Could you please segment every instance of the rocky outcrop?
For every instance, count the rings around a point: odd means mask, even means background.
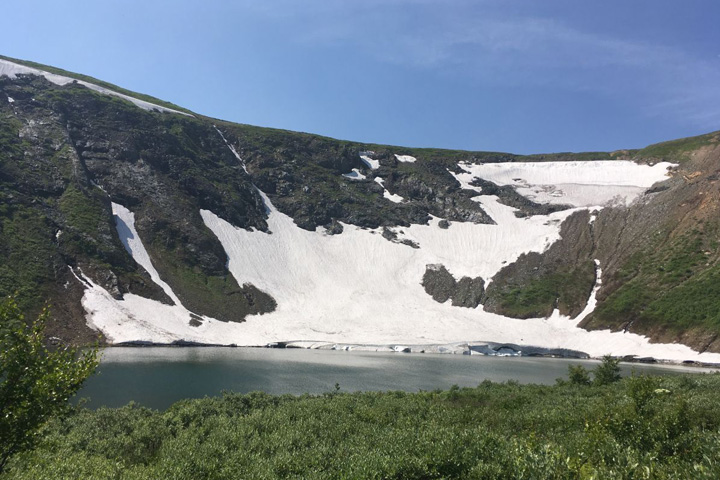
[[[450,220],[492,223],[491,219],[476,202],[471,201],[472,192],[463,191],[445,166],[422,156],[413,164],[399,162],[391,150],[384,149],[370,154],[380,167],[372,170],[360,158],[360,153],[372,147],[326,139],[311,135],[280,131],[266,130],[261,136],[254,127],[227,125],[227,136],[244,160],[255,184],[270,197],[278,210],[292,217],[297,225],[312,232],[319,226],[326,226],[338,221],[368,228],[377,228],[383,226],[405,226],[428,223],[432,215]],[[383,197],[384,189],[403,198],[402,203],[395,203]],[[343,176],[353,169],[362,172],[366,179],[349,179]],[[376,182],[378,178],[383,180],[384,188]]]
[[[681,162],[670,179],[648,192],[642,200],[626,209],[615,209],[600,212],[596,223],[598,256],[606,266],[603,271],[603,286],[598,293],[599,307],[581,325],[593,329],[607,328],[646,334],[656,341],[685,343],[701,351],[720,351],[716,318],[720,313],[720,250],[717,245],[720,237],[720,183],[717,176],[720,171],[720,138],[716,134],[671,143],[673,150],[654,148],[645,149],[653,156],[647,161],[655,161],[659,152]],[[694,148],[685,148],[690,141]]]
[[[118,299],[129,292],[167,303],[173,303],[133,260],[118,239],[110,206],[111,201],[124,205],[136,213],[137,229],[161,276],[167,280],[186,307],[198,313],[224,320],[240,321],[248,314],[274,310],[274,300],[251,286],[239,286],[226,267],[227,257],[217,238],[204,226],[198,210],[207,208],[239,227],[266,229],[264,205],[252,182],[210,123],[186,116],[151,113],[116,98],[103,96],[78,85],[57,86],[40,77],[28,76],[11,80],[0,77],[0,88],[15,101],[0,103],[0,129],[3,138],[0,171],[0,194],[3,200],[1,249],[8,252],[4,266],[12,274],[4,275],[0,290],[5,294],[20,290],[22,307],[36,312],[48,297],[55,306],[56,324],[73,325],[61,330],[74,331],[79,338],[85,338],[84,317],[66,305],[64,291],[57,291],[56,284],[71,286],[76,281],[69,268],[79,269]],[[36,264],[29,269],[17,242],[31,246]]]
[[[512,317],[523,318],[548,317],[556,307],[561,314],[575,317],[584,309],[596,279],[594,259],[595,247],[593,225],[590,221],[590,212],[580,211],[571,215],[563,224],[561,230],[561,238],[543,253],[534,252],[521,255],[516,262],[506,266],[497,273],[488,286],[484,303],[485,310]]]
[[[546,204],[539,204],[517,193],[514,187],[508,185],[504,186],[499,186],[492,182],[475,177],[470,184],[476,187],[482,187],[482,195],[494,195],[498,197],[500,203],[507,205],[516,209],[515,215],[519,217],[525,217],[535,215],[547,215],[554,212],[565,210],[572,207],[568,205]]]
[[[431,264],[426,266],[426,270],[422,280],[422,284],[426,292],[436,301],[440,303],[444,303],[452,298],[452,305],[460,307],[475,308],[480,304],[484,293],[484,280],[479,277],[473,278],[467,277],[463,277],[457,282],[452,274],[442,265],[436,264]]]

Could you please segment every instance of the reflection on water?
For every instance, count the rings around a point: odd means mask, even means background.
[[[342,391],[377,390],[399,390],[410,391],[446,389],[455,384],[472,387],[487,379],[496,382],[515,380],[521,383],[553,384],[558,377],[566,378],[568,364],[582,364],[591,369],[597,362],[592,360],[556,359],[529,357],[496,357],[438,354],[414,354],[334,351],[326,350],[200,347],[115,347],[104,350],[98,374],[90,378],[78,396],[89,398],[88,407],[95,408],[103,405],[115,407],[124,405],[131,401],[148,407],[162,409],[183,398],[198,398],[217,395],[224,390],[245,393],[258,390],[275,394],[317,394],[332,391],[337,382]],[[622,364],[623,374],[629,374],[634,369],[639,373],[674,373],[708,371],[690,367],[631,364]]]

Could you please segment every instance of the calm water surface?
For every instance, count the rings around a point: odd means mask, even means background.
[[[454,385],[473,387],[486,379],[498,382],[513,380],[523,383],[553,384],[558,377],[566,378],[568,364],[582,364],[591,369],[599,362],[589,360],[557,359],[530,357],[497,357],[439,354],[414,354],[291,349],[189,347],[115,347],[104,350],[98,374],[90,378],[78,396],[89,399],[88,408],[103,406],[118,407],[132,401],[151,408],[164,409],[180,399],[219,395],[223,390],[244,393],[257,390],[275,394],[316,394],[333,391],[337,382],[341,391],[400,390],[412,392],[420,390],[446,389]],[[640,373],[674,374],[707,370],[690,367],[622,364],[623,374],[630,374],[633,368]]]

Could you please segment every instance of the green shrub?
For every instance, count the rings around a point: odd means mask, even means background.
[[[88,376],[94,372],[98,362],[95,349],[79,355],[76,349],[64,348],[49,350],[44,344],[44,327],[49,314],[45,311],[33,324],[25,325],[25,318],[13,298],[9,298],[0,303],[0,474],[12,455],[32,447],[37,440],[40,428],[53,416],[67,411],[69,398],[74,395]]]
[[[597,385],[607,385],[619,381],[621,377],[619,364],[620,360],[608,355],[603,356],[601,364],[599,365],[593,370],[594,378],[593,382]]]
[[[571,384],[582,385],[590,385],[591,383],[590,375],[587,369],[586,369],[581,365],[569,365],[568,370],[569,380]]]
[[[484,382],[475,388],[456,387],[444,392],[334,392],[317,396],[275,396],[262,393],[228,394],[219,397],[180,401],[163,413],[131,405],[120,409],[80,410],[66,420],[49,422],[44,441],[33,451],[14,456],[7,477],[18,479],[107,478],[139,479],[156,478],[191,479],[279,478],[402,478],[406,479],[459,478],[495,479],[518,478],[559,479],[582,478],[720,478],[720,454],[720,375],[698,375],[691,377],[629,377],[613,383],[579,388],[575,385],[544,386]]]

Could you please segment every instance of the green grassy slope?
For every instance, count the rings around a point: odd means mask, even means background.
[[[659,159],[665,161],[682,164],[688,161],[691,153],[696,150],[703,147],[717,145],[720,141],[720,132],[712,132],[707,134],[668,141],[654,144],[639,150],[634,153],[633,157],[639,159]]]

